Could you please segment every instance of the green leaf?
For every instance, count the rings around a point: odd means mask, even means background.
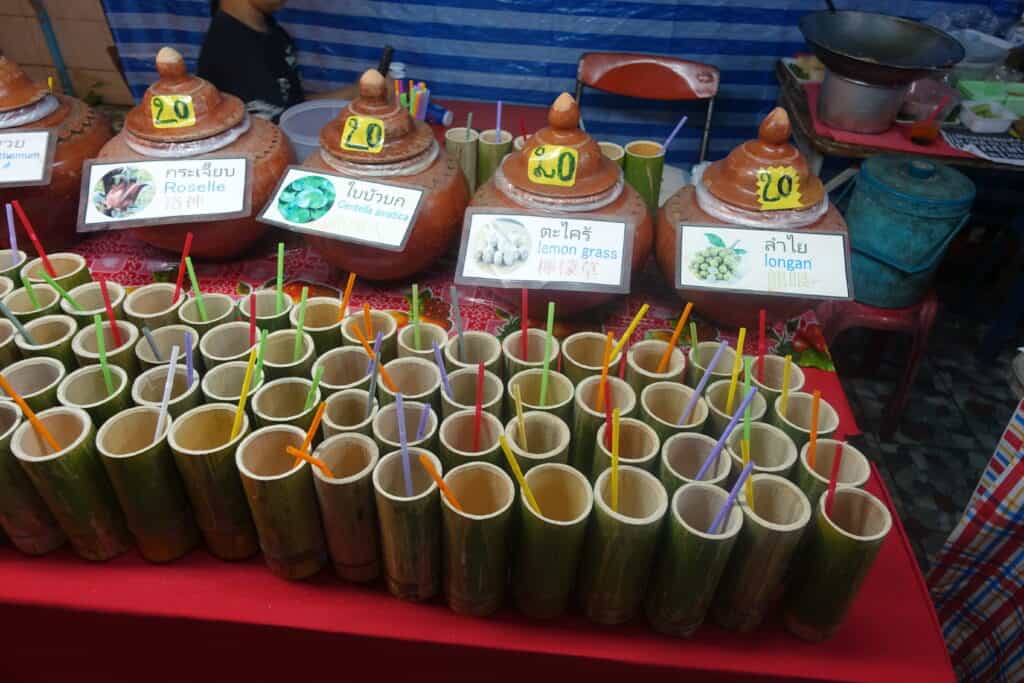
[[[820,352],[812,348],[810,348],[794,356],[794,362],[803,367],[812,367],[827,371],[835,371],[835,367],[831,358],[827,355]]]
[[[741,249],[734,249],[734,253],[738,255],[743,255],[747,253],[747,250]]]
[[[724,241],[717,235],[713,233],[706,233],[706,236],[709,242],[714,246],[722,248],[726,246]]]

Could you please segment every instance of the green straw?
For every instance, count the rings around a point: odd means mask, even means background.
[[[48,284],[57,291],[59,295],[67,301],[75,311],[82,312],[82,308],[74,298],[50,276],[44,271],[40,269],[40,275],[46,282]]]
[[[421,339],[419,313],[419,301],[418,284],[412,284],[412,294],[411,315],[414,328],[414,346],[417,351],[421,350]]]
[[[268,334],[267,330],[261,330],[261,335],[258,350],[256,363],[253,376],[258,381],[262,379],[262,371],[264,354],[266,339]]]
[[[196,276],[192,262],[190,257],[186,257],[185,260],[188,273],[192,287],[194,296],[196,300],[197,308],[202,322],[208,322],[208,317],[204,304],[201,291],[198,280]]]
[[[314,371],[312,384],[306,398],[304,410],[307,411],[311,409],[314,403],[316,393],[319,387],[324,371],[324,365],[322,364],[316,367]]]
[[[689,324],[689,328],[691,347],[693,349],[695,361],[699,363],[699,358],[697,352],[698,339],[697,332],[697,327],[695,322],[691,321]]]
[[[751,416],[752,409],[749,402],[744,412],[743,436],[743,440],[750,442]],[[750,392],[751,374],[751,364],[752,358],[748,357],[744,360],[745,366],[745,375],[743,391],[744,397]]]
[[[304,286],[301,291],[301,295],[297,321],[297,327],[294,344],[293,355],[293,362],[298,362],[302,351],[302,343],[306,305],[308,293],[308,287]]]
[[[32,336],[25,328],[20,321],[9,309],[5,304],[0,303],[0,313],[10,321],[14,325],[17,330],[28,343],[34,346],[39,345]]]
[[[553,334],[553,330],[555,310],[555,306],[554,302],[548,302],[548,309],[543,368],[540,389],[540,405],[545,407],[549,376],[550,356]]]
[[[94,325],[97,342],[97,349],[102,373],[106,387],[108,391],[108,395],[114,394],[114,386],[108,363],[102,326],[101,316],[97,313],[94,317]]]
[[[23,286],[24,287],[33,306],[36,311],[40,310],[40,306],[33,287],[29,278],[26,277],[24,271],[22,271],[19,276]]]
[[[283,242],[278,242],[278,249],[276,287],[277,294],[276,305],[276,313],[280,314],[284,307],[284,294],[283,290],[284,276],[284,258],[285,250]]]

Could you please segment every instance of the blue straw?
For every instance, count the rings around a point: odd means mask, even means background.
[[[38,345],[37,341],[34,338],[25,328],[17,317],[11,312],[7,306],[0,302],[0,313],[10,321],[25,340],[25,341],[34,346]]]
[[[726,500],[709,527],[708,534],[715,534],[719,533],[718,529],[730,512],[746,479],[751,473],[754,464],[750,460],[744,468],[730,491]]]
[[[449,399],[452,399],[452,391],[440,348],[435,340],[432,340],[432,342],[435,359],[439,369],[444,390]]]
[[[9,233],[9,240],[11,252],[11,267],[15,266],[19,263],[17,236],[12,210],[13,210],[12,204],[6,203],[6,214]]]
[[[415,439],[417,442],[424,438],[426,432],[428,420],[431,411],[431,407],[429,403],[425,403],[421,412]]]
[[[687,116],[683,115],[681,119],[662,145],[662,151],[667,154],[667,151],[669,146],[683,126],[687,120]]]
[[[378,331],[373,346],[373,352],[374,358],[380,358],[380,348],[382,344],[383,331]],[[369,374],[374,361],[372,358],[368,364],[366,373]]]
[[[396,393],[396,412],[399,435],[403,473],[404,484],[407,497],[411,498],[413,496],[412,479],[405,425],[403,400],[401,393]]]
[[[703,480],[705,474],[711,465],[717,458],[724,446],[727,439],[738,423],[746,408],[750,403],[757,392],[756,388],[751,388],[750,392],[746,395],[729,422],[708,457],[695,476],[694,480],[699,481]]]
[[[186,372],[187,386],[191,387],[193,382],[194,372],[192,345],[192,337],[191,332],[186,331],[184,334],[185,358],[186,362]]]
[[[371,361],[368,371],[370,375],[370,379],[367,402],[367,418],[371,415],[372,411],[378,373],[377,368],[379,357],[379,345],[383,335],[383,331],[378,331],[375,343],[374,355]]]
[[[496,132],[495,143],[501,143],[502,119],[502,101],[498,100],[496,104]]]
[[[452,284],[450,291],[452,310],[454,316],[454,320],[457,332],[457,340],[458,358],[460,362],[466,362],[465,357],[463,327],[463,323],[459,306],[457,288]]]
[[[151,350],[155,358],[159,362],[163,363],[163,358],[153,337],[151,331],[147,326],[142,326],[141,331]]]
[[[708,365],[696,388],[687,403],[677,423],[678,427],[686,424],[686,420],[692,411],[698,399],[703,392],[705,387],[712,376],[712,370],[716,365],[721,356],[728,345],[726,341],[722,341],[719,345],[712,359]]]

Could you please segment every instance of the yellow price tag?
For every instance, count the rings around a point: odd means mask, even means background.
[[[579,154],[577,150],[569,147],[553,145],[542,145],[535,148],[530,155],[528,162],[528,176],[531,182],[538,184],[571,187],[575,185]]]
[[[757,169],[757,183],[758,201],[762,211],[766,211],[803,208],[799,184],[799,175],[795,168],[788,166],[774,166]]]
[[[195,111],[190,95],[156,95],[151,100],[151,110],[153,125],[157,128],[173,128],[190,127],[196,125]]]
[[[385,140],[385,130],[384,123],[380,118],[352,115],[346,119],[343,129],[340,147],[346,150],[367,152],[376,154],[382,151]]]

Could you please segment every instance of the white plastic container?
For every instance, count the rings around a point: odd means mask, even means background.
[[[995,102],[985,102],[974,100],[968,100],[961,103],[960,117],[961,123],[973,132],[997,134],[1006,132],[1018,117],[1010,110]],[[974,107],[982,107],[986,107],[995,116],[989,117],[982,117],[974,111]]]
[[[319,140],[320,132],[324,125],[336,118],[349,101],[342,99],[321,99],[304,102],[289,108],[281,114],[279,125],[288,139],[298,163],[302,163],[308,156],[319,149]]]
[[[985,80],[999,66],[1006,60],[1009,50],[1013,47],[1011,43],[991,35],[972,29],[960,29],[949,32],[964,46],[966,54],[963,60],[952,68],[952,73],[957,80]]]

